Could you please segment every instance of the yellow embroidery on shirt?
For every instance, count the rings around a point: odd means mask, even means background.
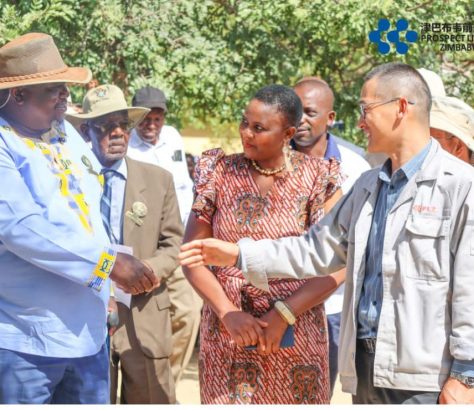
[[[50,169],[59,180],[59,186],[61,195],[67,198],[69,206],[78,216],[81,223],[86,230],[91,233],[93,230],[90,218],[90,212],[89,207],[79,186],[79,170],[68,158],[64,158],[61,151],[64,145],[56,146],[40,141],[36,141],[26,138],[21,138],[30,149],[39,149],[49,162]]]

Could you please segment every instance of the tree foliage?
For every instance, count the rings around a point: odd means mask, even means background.
[[[472,23],[473,0],[398,1],[378,0],[363,2],[356,0],[285,0],[199,0],[18,0],[0,4],[0,44],[29,31],[47,32],[53,36],[68,64],[89,66],[100,83],[112,82],[122,87],[129,96],[139,87],[145,84],[160,86],[170,98],[173,120],[180,126],[208,126],[224,138],[235,132],[235,123],[249,98],[259,87],[274,82],[291,85],[305,75],[317,75],[328,81],[335,91],[338,116],[345,121],[344,137],[363,144],[363,136],[356,131],[358,98],[364,74],[377,64],[397,60],[442,73],[449,93],[460,97],[474,106],[474,54],[465,51],[442,52],[439,45],[419,41],[412,45],[405,57],[393,52],[384,56],[368,40],[368,33],[376,27],[379,18],[385,17],[394,22],[400,18],[408,19],[411,29],[419,30],[425,22]],[[83,90],[78,88],[73,96],[77,99],[82,98]]]

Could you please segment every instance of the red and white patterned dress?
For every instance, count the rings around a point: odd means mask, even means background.
[[[294,151],[292,158],[294,171],[285,173],[277,179],[269,192],[263,197],[250,173],[250,162],[241,154],[225,155],[221,148],[204,152],[196,168],[196,196],[192,210],[199,219],[212,225],[213,236],[226,241],[235,242],[244,237],[259,239],[300,235],[323,216],[323,204],[340,186],[341,180],[338,161],[313,158]],[[328,354],[328,342],[324,306],[320,305],[298,317],[295,326],[295,346],[264,357],[240,347],[233,341],[223,325],[209,306],[205,304],[201,321],[199,367],[201,402],[207,404],[251,403],[256,404],[300,404],[329,403]],[[233,267],[212,267],[213,271],[228,297],[237,307],[258,317],[268,311],[276,300],[286,299],[306,282],[304,280],[269,280],[270,294],[246,283],[241,271]]]

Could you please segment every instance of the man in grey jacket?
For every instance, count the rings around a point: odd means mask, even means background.
[[[430,137],[429,120],[431,97],[427,84],[416,70],[406,64],[390,63],[376,67],[366,77],[361,93],[359,126],[367,136],[369,152],[382,152],[390,156],[382,167],[365,172],[327,216],[304,236],[262,241],[241,240],[237,246],[212,239],[191,242],[183,246],[181,257],[183,264],[237,265],[254,285],[266,290],[268,278],[301,278],[328,274],[346,266],[347,272],[341,328],[339,366],[343,390],[352,393],[355,403],[474,403],[474,274],[474,170],[470,166],[447,153]]]

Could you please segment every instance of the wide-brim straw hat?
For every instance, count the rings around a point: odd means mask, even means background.
[[[132,126],[138,124],[151,110],[144,107],[132,107],[128,106],[123,93],[120,88],[114,85],[107,84],[99,86],[88,91],[84,98],[82,108],[83,114],[67,114],[66,117],[77,129],[83,122],[116,112],[123,111],[127,111],[129,120]]]
[[[0,90],[23,86],[51,83],[88,83],[92,77],[90,70],[88,68],[76,67],[68,67],[64,62],[51,36],[43,33],[28,33],[9,42],[0,48]]]
[[[435,97],[432,102],[432,107],[430,113],[430,127],[451,133],[465,143],[471,151],[474,151],[474,110],[467,104],[461,100],[455,97]]]

